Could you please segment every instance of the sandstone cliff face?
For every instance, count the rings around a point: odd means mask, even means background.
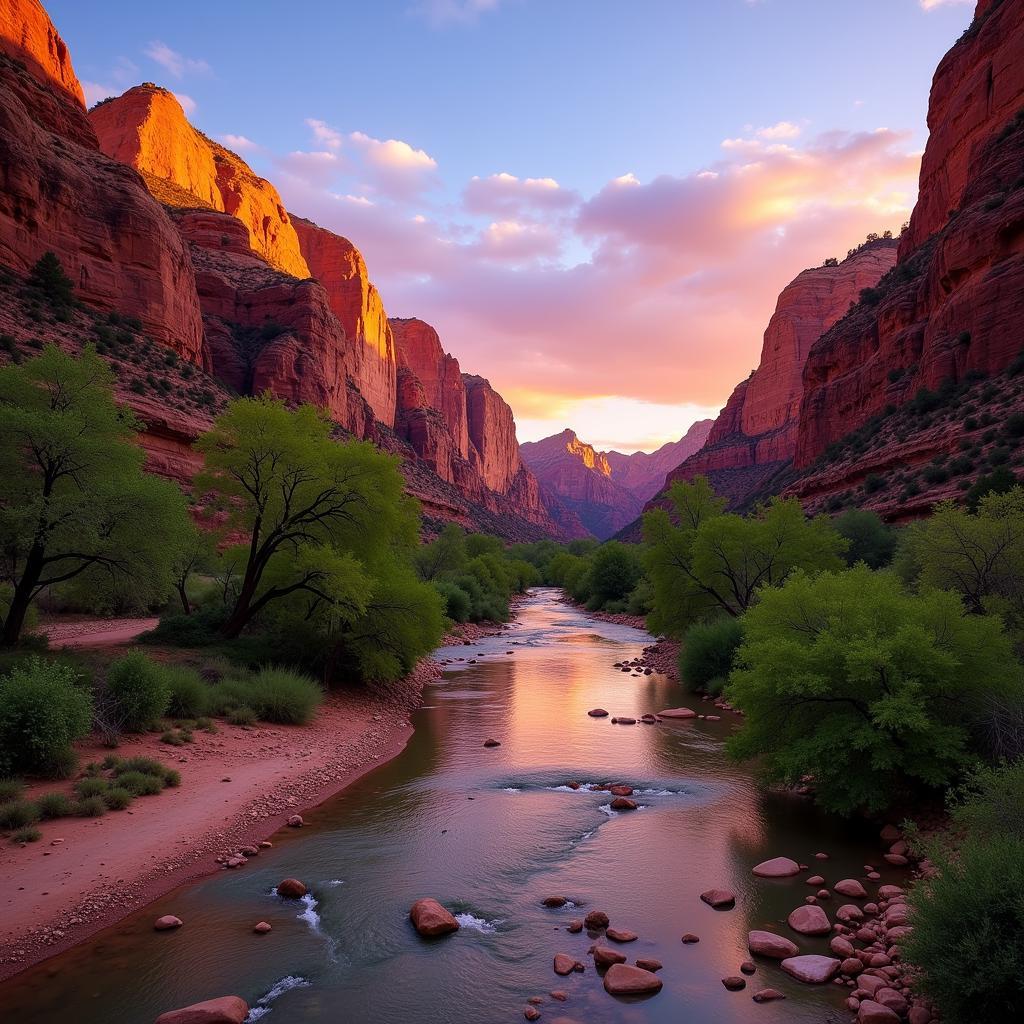
[[[578,438],[573,430],[567,430],[537,442],[527,442],[520,446],[521,456],[540,482],[542,498],[553,517],[571,532],[573,521],[577,518],[589,533],[603,540],[608,538],[634,519],[642,507],[642,503],[635,494],[612,479],[613,471],[606,456]]]
[[[959,208],[980,148],[1024,105],[1024,56],[1021,51],[1021,12],[1019,0],[979,0],[973,23],[941,61],[934,76],[928,114],[929,139],[922,160],[918,201],[911,217],[909,230],[901,241],[901,260],[919,246],[947,222],[950,212]]]
[[[667,474],[703,447],[716,420],[706,419],[694,422],[683,437],[677,441],[668,443],[651,453],[639,451],[627,455],[616,451],[604,453],[616,482],[634,493],[641,502],[645,502],[663,489]]]
[[[706,475],[718,491],[739,504],[794,454],[796,448],[804,366],[815,340],[846,313],[864,288],[874,287],[896,260],[896,241],[883,239],[867,244],[836,266],[824,266],[803,271],[781,293],[774,313],[765,332],[759,365],[749,378],[737,386],[710,431],[704,447],[668,474],[666,483]]]
[[[353,378],[379,421],[389,426],[394,426],[396,403],[396,353],[392,330],[376,287],[370,282],[367,267],[359,250],[348,240],[300,217],[293,217],[292,222],[298,237],[301,253],[311,273],[326,289],[332,310],[342,325],[353,351]]]
[[[176,97],[167,90],[148,83],[131,89],[119,97],[95,106],[89,115],[103,151],[113,158],[131,166],[140,172],[158,200],[180,204],[160,192],[163,181],[193,196],[195,203],[228,213],[241,221],[248,231],[251,249],[263,257],[272,267],[299,278],[309,277],[309,269],[301,253],[297,235],[275,186],[256,175],[240,157],[201,134],[190,125]]]
[[[0,52],[22,62],[33,75],[46,84],[55,83],[84,109],[84,94],[73,68],[68,48],[56,30],[39,0],[0,0]]]
[[[17,51],[17,12],[34,11],[37,5],[8,5],[0,29],[0,37],[5,39],[0,66],[0,263],[22,272],[30,268],[48,249],[54,251],[74,284],[76,296],[92,307],[139,317],[147,334],[195,364],[203,364],[202,328],[191,265],[185,245],[159,205],[149,195],[135,172],[101,154],[79,98],[56,75],[75,81],[63,46],[55,50],[56,67],[50,78],[30,72],[31,61],[18,62],[7,54]]]
[[[519,453],[512,410],[486,379],[474,375],[462,374],[466,390],[469,439],[472,445],[470,459],[488,488],[499,493],[507,493],[513,485],[522,466]]]
[[[457,451],[463,459],[469,459],[469,441],[466,390],[457,359],[444,351],[436,330],[424,321],[414,318],[393,318],[389,321],[394,336],[396,357],[399,365],[411,371],[421,384],[428,404],[440,413],[455,443]]]

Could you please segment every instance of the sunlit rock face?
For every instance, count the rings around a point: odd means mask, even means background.
[[[1007,366],[1022,349],[1021,324],[1024,320],[1024,191],[1019,182],[1024,152],[1024,123],[1008,114],[1024,105],[1024,61],[1020,60],[1020,41],[1024,34],[1024,2],[981,3],[976,21],[940,63],[932,88],[928,120],[932,130],[925,153],[919,198],[908,235],[901,240],[899,265],[870,302],[862,303],[814,345],[806,367],[795,464],[805,470],[830,445],[888,406],[900,406],[923,387],[935,390],[946,380],[958,381],[972,371],[992,375]],[[961,122],[970,135],[969,161],[958,143]],[[938,222],[932,211],[942,206],[944,213]],[[975,95],[980,82],[988,99]],[[917,246],[913,241],[935,230]],[[948,217],[950,202],[958,212]]]
[[[247,229],[251,248],[274,268],[302,279],[311,275],[300,248],[297,234],[275,186],[253,172],[242,158],[191,127],[174,93],[149,83],[128,89],[122,96],[97,104],[89,115],[104,153],[139,170],[155,197],[169,205],[205,205],[236,217]]]
[[[1024,56],[1021,49],[1021,4],[1015,0],[978,0],[973,23],[941,61],[933,79],[927,121],[930,134],[921,165],[919,196],[907,232],[901,240],[900,253],[901,261],[946,223],[951,212],[960,208],[979,153],[993,133],[1013,117],[1024,104]]]
[[[739,504],[795,453],[802,391],[802,376],[808,355],[817,339],[846,313],[865,288],[874,287],[895,262],[897,242],[886,238],[867,244],[835,266],[823,266],[802,271],[781,293],[774,313],[765,332],[759,365],[749,378],[738,385],[712,427],[704,447],[668,474],[667,483],[706,475],[717,490]]]
[[[308,265],[310,272],[326,289],[331,307],[343,328],[352,351],[352,377],[379,421],[389,426],[394,426],[396,409],[396,350],[391,326],[378,290],[370,281],[366,264],[360,252],[349,240],[300,217],[292,217],[292,223],[298,236],[301,253]]]
[[[138,317],[148,335],[192,363],[203,365],[202,329],[191,264],[186,247],[161,207],[149,195],[135,172],[101,153],[83,106],[80,88],[65,47],[42,8],[32,1],[0,3],[0,136],[4,181],[0,204],[0,263],[24,273],[47,251],[54,251],[74,284],[78,298],[90,306]]]

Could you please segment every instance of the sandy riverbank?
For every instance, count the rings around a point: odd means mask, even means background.
[[[425,659],[407,679],[384,690],[330,694],[311,726],[235,727],[219,721],[217,735],[195,731],[195,742],[184,747],[168,747],[155,733],[133,738],[117,749],[120,756],[140,754],[157,758],[181,771],[181,786],[135,801],[129,810],[89,819],[67,818],[41,824],[43,839],[31,845],[0,845],[0,875],[7,881],[0,903],[0,981],[77,943],[183,884],[223,868],[215,859],[272,836],[292,814],[308,811],[401,751],[412,733],[409,716],[420,701],[423,687],[441,671],[435,662]],[[108,752],[95,736],[79,745],[82,763],[101,760]],[[54,784],[32,785],[28,795],[59,787]]]

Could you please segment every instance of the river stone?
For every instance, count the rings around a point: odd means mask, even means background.
[[[268,933],[272,930],[272,926],[267,921],[260,921],[253,928],[254,933],[259,934],[264,934]]]
[[[593,958],[597,967],[610,967],[617,964],[624,964],[626,961],[626,956],[614,950],[607,947],[598,945],[593,948]]]
[[[722,983],[727,990],[732,991],[738,991],[746,988],[746,980],[737,974],[732,976],[728,976],[722,979]]]
[[[249,1012],[248,1004],[238,996],[225,996],[201,1002],[179,1009],[169,1011],[162,1014],[156,1019],[156,1024],[243,1024]]]
[[[611,801],[610,806],[612,810],[619,811],[635,810],[638,806],[636,802],[626,797],[617,797]]]
[[[606,936],[613,941],[620,943],[626,943],[638,940],[638,934],[628,930],[620,930],[612,928],[608,928],[606,932]]]
[[[840,960],[820,955],[801,955],[784,959],[781,964],[782,969],[798,980],[810,984],[822,984],[828,981],[836,974],[840,967]]]
[[[588,714],[591,717],[598,718],[607,717],[609,713],[608,711],[602,708],[596,708],[589,711]]]
[[[799,953],[799,948],[791,940],[768,931],[756,930],[748,932],[748,947],[752,953],[774,959],[784,959],[794,957]]]
[[[751,870],[756,877],[772,878],[789,877],[800,873],[801,869],[797,862],[787,857],[778,857],[760,863]]]
[[[419,934],[425,937],[436,937],[446,935],[459,929],[460,925],[453,915],[437,901],[431,898],[423,898],[415,902],[410,909],[410,918]]]
[[[693,933],[685,933],[681,938],[682,943],[687,944],[694,944],[700,942],[699,936]]]
[[[891,1009],[871,999],[862,1001],[858,1010],[857,1024],[898,1024],[900,1017]]]
[[[855,948],[851,942],[843,936],[837,935],[832,938],[830,942],[830,948],[832,953],[845,959],[855,955]]]
[[[559,908],[564,906],[568,902],[566,897],[562,896],[547,896],[542,901],[542,906],[549,908]]]
[[[160,931],[171,930],[181,927],[183,923],[181,919],[172,915],[164,915],[156,920],[154,924],[154,930]]]
[[[575,958],[562,953],[554,955],[553,966],[554,972],[560,976],[566,976],[570,974],[574,971],[576,962]]]
[[[712,889],[701,893],[700,899],[714,909],[730,909],[735,905],[736,897],[732,891],[723,889]]]
[[[847,878],[839,881],[832,887],[834,891],[844,896],[851,898],[864,899],[867,895],[866,891],[860,880]]]
[[[534,1006],[527,1006],[524,1011],[524,1016],[527,1021],[535,1021],[540,1019],[541,1015],[540,1011]]]
[[[486,748],[492,748],[501,746],[501,742],[493,738],[487,738],[482,745]]]
[[[633,795],[633,787],[622,784],[617,784],[609,787],[609,792],[614,796],[629,797]]]
[[[864,913],[861,908],[853,904],[843,904],[836,912],[837,919],[845,923],[858,923],[864,920]]]
[[[660,991],[663,986],[662,980],[654,973],[635,966],[618,963],[610,966],[604,977],[604,988],[611,995],[637,995],[654,994]]]
[[[567,927],[567,931],[570,933],[575,934],[582,932],[583,928],[583,921],[576,919],[572,919]]]
[[[786,999],[786,996],[781,992],[773,988],[767,988],[759,991],[752,996],[753,1001],[757,1003],[761,1003],[778,1000]]]
[[[662,962],[654,958],[637,958],[635,962],[636,966],[644,970],[655,972],[662,969],[663,965]]]
[[[680,708],[668,709],[657,712],[657,717],[661,718],[676,719],[688,719],[696,717],[696,712],[689,708],[682,707]]]
[[[816,905],[806,905],[794,909],[788,916],[788,924],[793,930],[805,935],[822,935],[829,934],[832,930],[830,921],[824,911]]]
[[[306,895],[308,890],[304,883],[297,879],[291,878],[286,878],[281,881],[276,888],[277,894],[283,898],[290,899],[299,899]]]
[[[584,924],[586,928],[595,930],[607,928],[609,923],[609,917],[605,912],[598,910],[594,910],[587,913],[584,920]]]

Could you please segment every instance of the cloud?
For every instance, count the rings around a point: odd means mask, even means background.
[[[360,163],[367,189],[397,199],[408,199],[437,184],[433,173],[437,167],[437,161],[423,150],[414,147],[405,141],[394,139],[380,140],[360,131],[349,133],[348,139],[354,150],[354,156]]]
[[[192,97],[187,94],[180,92],[173,93],[186,114],[192,114],[197,108],[197,103]]]
[[[314,140],[332,150],[340,149],[342,144],[342,134],[331,127],[324,121],[312,118],[307,118],[304,123],[312,129]]]
[[[420,0],[410,8],[414,14],[424,18],[437,28],[449,23],[463,24],[471,24],[476,22],[482,14],[497,10],[501,0]]]
[[[259,151],[262,147],[244,135],[225,133],[217,136],[223,144],[234,151],[239,152],[248,152]]]
[[[556,180],[550,177],[521,179],[504,171],[484,178],[474,176],[463,191],[463,203],[468,213],[483,215],[514,215],[530,212],[566,210],[578,204],[580,198],[577,192],[562,188]]]
[[[964,5],[974,3],[976,0],[919,0],[920,6],[925,11],[936,9],[943,6]]]
[[[344,166],[336,153],[325,151],[307,151],[295,150],[277,160],[278,166],[286,176],[310,186],[326,188],[334,182],[342,171]]]
[[[179,53],[160,40],[154,40],[147,45],[144,50],[145,55],[161,66],[174,77],[181,78],[187,75],[208,75],[211,71],[210,65],[204,60],[192,58]]]
[[[759,128],[756,134],[759,138],[772,140],[783,139],[793,139],[800,135],[801,127],[789,121],[780,121],[775,124],[770,126]]]
[[[87,107],[103,99],[119,95],[129,87],[137,82],[140,77],[140,69],[132,60],[122,55],[116,58],[113,65],[105,76],[107,81],[103,82],[89,81],[82,81]]]

